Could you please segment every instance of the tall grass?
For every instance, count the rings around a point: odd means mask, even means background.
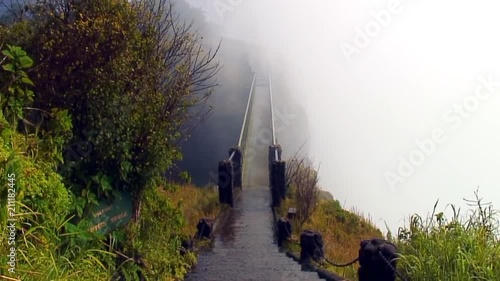
[[[451,204],[452,213],[451,218],[447,218],[442,211],[436,214],[437,202],[431,215],[424,219],[416,214],[412,216],[408,227],[400,228],[396,242],[401,254],[399,265],[401,271],[413,281],[436,280],[464,281],[475,280],[500,280],[500,254],[498,214],[490,204],[485,204],[476,192],[476,199],[468,202],[473,203],[474,209],[463,215]]]
[[[114,261],[115,253],[106,249],[100,238],[77,227],[69,227],[70,223],[66,220],[55,218],[49,214],[36,213],[20,202],[18,219],[22,222],[15,245],[17,258],[15,274],[7,273],[7,264],[5,259],[11,246],[7,246],[7,232],[2,232],[0,247],[1,260],[0,271],[0,279],[13,280],[90,280],[105,280],[114,274]]]
[[[131,222],[125,230],[126,237],[131,240],[124,243],[119,251],[112,241],[123,240],[123,232],[119,230],[109,234],[107,241],[103,237],[87,232],[84,225],[74,225],[70,223],[70,215],[56,214],[42,214],[32,210],[19,202],[19,219],[22,223],[16,240],[17,262],[15,275],[7,272],[6,258],[10,248],[7,244],[7,231],[0,232],[0,280],[73,280],[77,281],[96,280],[110,280],[120,274],[128,280],[138,280],[135,272],[139,271],[151,280],[181,280],[195,261],[194,254],[181,255],[179,251],[181,240],[193,235],[196,230],[196,223],[201,217],[215,218],[219,211],[218,198],[214,190],[187,185],[168,188],[155,188],[148,191],[142,207],[142,217],[137,223]],[[137,266],[133,253],[137,251],[141,254],[145,267],[141,268]],[[123,259],[117,263],[117,255],[121,255]]]

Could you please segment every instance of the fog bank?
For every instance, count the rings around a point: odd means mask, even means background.
[[[222,28],[225,37],[237,39],[262,46],[268,52],[261,57],[272,65],[274,75],[284,77],[290,97],[299,102],[307,115],[310,154],[321,167],[321,185],[349,208],[354,207],[371,216],[380,227],[384,227],[384,219],[394,231],[412,213],[427,214],[438,198],[443,208],[449,202],[464,207],[462,197],[470,198],[479,186],[481,195],[498,206],[500,202],[500,174],[496,171],[500,165],[500,86],[500,40],[497,34],[500,19],[495,13],[500,9],[500,3],[488,0],[456,2],[448,0],[438,1],[348,1],[313,1],[270,0],[212,1],[192,0],[191,3],[204,9],[210,21]]]

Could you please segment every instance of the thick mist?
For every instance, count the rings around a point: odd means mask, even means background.
[[[480,195],[497,207],[500,203],[500,61],[500,41],[497,28],[500,24],[500,18],[496,14],[500,7],[500,2],[484,0],[455,2],[450,0],[437,1],[360,1],[224,0],[190,0],[191,4],[204,10],[209,20],[220,28],[224,37],[235,39],[258,45],[267,51],[261,58],[272,65],[273,76],[279,77],[290,98],[301,104],[307,116],[309,154],[321,166],[320,175],[322,188],[329,191],[348,208],[353,207],[371,217],[379,227],[384,228],[384,220],[393,231],[412,213],[427,214],[439,198],[441,210],[450,202],[467,209],[462,198],[473,198],[473,193],[479,186]]]

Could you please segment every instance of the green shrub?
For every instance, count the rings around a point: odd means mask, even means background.
[[[0,223],[7,226],[7,219],[14,220],[16,238],[9,241],[11,231],[2,231],[0,243],[0,274],[26,280],[77,280],[104,279],[113,273],[113,253],[106,251],[100,241],[101,237],[95,237],[86,231],[86,220],[75,225],[68,223],[74,210],[75,196],[64,186],[62,177],[54,170],[62,158],[62,149],[72,126],[66,111],[53,110],[47,114],[48,119],[43,132],[36,126],[25,121],[25,110],[32,104],[33,93],[31,89],[33,85],[25,70],[32,66],[32,60],[20,47],[8,46],[3,52],[2,67],[0,71],[0,105],[0,205],[10,207],[0,213]],[[15,248],[16,259],[13,272],[12,267],[7,264],[7,255],[11,253],[11,248]]]
[[[2,207],[7,197],[8,174],[16,174],[18,259],[17,274],[24,280],[102,280],[121,275],[128,280],[138,279],[141,273],[151,278],[181,279],[195,259],[192,253],[180,257],[180,236],[187,236],[181,202],[173,204],[167,195],[156,188],[162,181],[163,175],[176,159],[180,159],[179,143],[190,128],[204,118],[207,107],[203,106],[215,84],[211,81],[219,67],[211,63],[215,54],[203,51],[198,42],[198,36],[177,20],[168,1],[94,0],[90,1],[54,0],[40,0],[25,10],[27,16],[8,26],[0,26],[0,48],[6,47],[0,56],[0,166],[2,177],[0,191]],[[135,221],[125,230],[116,230],[105,237],[87,232],[89,223],[85,218],[94,203],[103,199],[111,200],[116,192],[124,190],[133,194]],[[7,236],[2,232],[0,274],[6,273],[5,256]],[[193,216],[201,212],[213,212],[212,195]],[[1,212],[0,222],[5,223],[7,214]],[[22,44],[28,52],[14,45]]]
[[[137,222],[133,222],[128,225],[126,233],[127,238],[124,243],[124,248],[125,252],[140,255],[144,268],[141,269],[142,274],[152,280],[182,280],[184,276],[195,261],[195,257],[193,253],[189,253],[186,255],[180,255],[182,228],[185,223],[181,209],[173,204],[166,194],[158,188],[151,188],[146,190],[141,208],[141,215]]]

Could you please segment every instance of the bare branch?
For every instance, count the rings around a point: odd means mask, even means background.
[[[320,166],[315,171],[311,160],[304,156],[298,156],[298,151],[288,162],[286,173],[286,182],[294,192],[295,201],[297,205],[297,215],[300,225],[303,225],[309,218],[316,209],[319,196],[319,189],[318,184],[319,180],[318,173]]]

